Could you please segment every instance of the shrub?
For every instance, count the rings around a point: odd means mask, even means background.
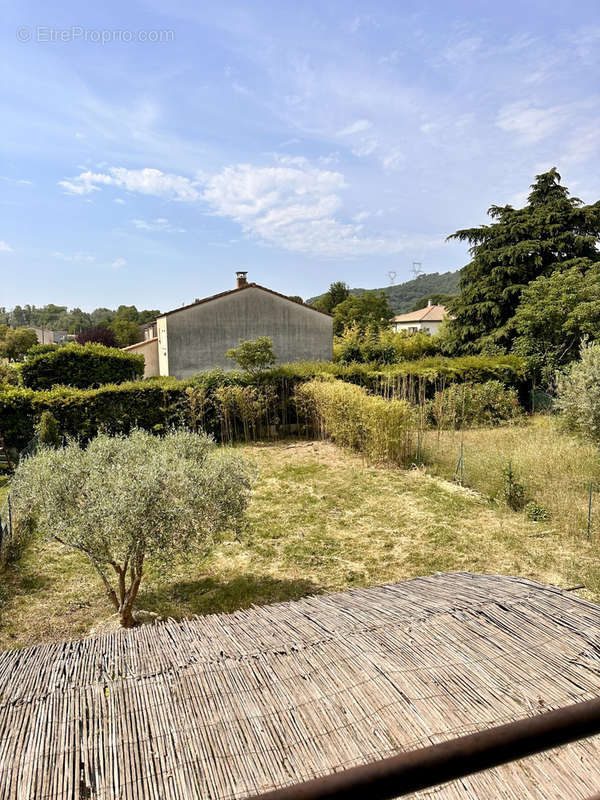
[[[424,333],[409,334],[405,332],[395,333],[389,328],[369,328],[365,333],[357,326],[352,326],[344,331],[342,335],[336,338],[334,346],[334,359],[342,364],[361,363],[367,363],[383,365],[395,364],[408,360],[414,360],[439,353],[439,348],[436,338]]]
[[[217,449],[209,437],[182,431],[172,432],[161,438],[136,429],[129,437],[99,435],[84,449],[74,442],[59,450],[46,448],[17,466],[12,485],[13,504],[17,528],[34,530],[86,555],[99,575],[109,598],[120,616],[121,624],[129,628],[133,623],[133,609],[147,559],[157,563],[164,571],[177,556],[182,556],[194,549],[210,547],[222,531],[240,526],[248,502],[251,477],[247,464],[234,451]]]
[[[526,504],[526,491],[524,486],[518,479],[510,460],[502,473],[503,479],[503,496],[508,506],[514,511],[522,511]]]
[[[358,451],[371,461],[406,464],[412,452],[412,440],[417,421],[414,407],[402,400],[388,400],[367,394],[363,388],[335,381],[311,381],[297,387],[296,394],[307,421],[319,435],[330,438],[339,445]]]
[[[588,343],[584,341],[580,353],[580,360],[574,362],[564,371],[557,375],[557,393],[556,406],[562,413],[562,422],[565,428],[584,436],[596,442],[600,442],[600,342]]]
[[[46,410],[42,414],[39,422],[37,426],[37,436],[40,445],[56,448],[62,444],[62,438],[60,434],[58,423],[56,419],[51,412]]]
[[[144,357],[138,354],[127,353],[120,350],[93,343],[84,345],[71,343],[52,351],[36,354],[26,360],[21,367],[22,380],[26,387],[45,391],[56,385],[67,385],[79,388],[86,388],[96,384],[117,383],[142,377],[144,368]]]
[[[236,362],[241,369],[250,373],[257,373],[274,365],[276,359],[273,350],[273,343],[271,338],[266,336],[261,336],[254,340],[250,341],[241,341],[238,347],[230,349],[226,353],[226,357],[231,359]]]
[[[364,388],[371,394],[423,404],[436,391],[454,382],[494,379],[517,382],[523,378],[520,361],[511,357],[499,358],[468,357],[457,359],[425,359],[377,369],[365,364],[344,365],[327,362],[304,362],[281,365],[257,374],[212,370],[181,382],[174,378],[158,377],[143,381],[104,385],[96,389],[80,389],[64,386],[42,391],[6,386],[0,387],[0,411],[1,429],[8,444],[20,449],[26,446],[34,434],[34,427],[44,410],[51,411],[57,420],[62,434],[87,441],[99,432],[126,433],[136,426],[159,434],[174,426],[188,425],[194,431],[200,427],[217,437],[228,438],[222,406],[223,396],[217,396],[217,388],[225,386],[254,387],[265,396],[260,402],[267,408],[255,424],[246,415],[247,432],[251,437],[264,435],[273,424],[284,430],[299,423],[295,391],[300,384],[322,377],[335,378]],[[243,405],[229,402],[229,429],[234,437],[244,433],[244,419],[240,416]]]
[[[522,413],[516,391],[506,387],[498,381],[487,381],[482,383],[470,384],[454,384],[443,390],[436,392],[434,398],[429,404],[429,414],[438,429],[495,425],[521,417]]]
[[[17,386],[19,382],[19,372],[11,364],[0,362],[0,384]]]

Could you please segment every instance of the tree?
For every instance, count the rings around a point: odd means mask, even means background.
[[[299,296],[293,295],[288,297],[290,298],[289,299],[296,302],[301,303],[303,303],[303,299]]]
[[[84,448],[74,441],[59,450],[44,447],[36,455],[20,462],[12,483],[13,507],[18,530],[36,531],[88,556],[125,628],[134,624],[133,610],[147,560],[164,570],[178,557],[184,557],[195,549],[208,549],[224,530],[240,528],[248,502],[252,474],[246,462],[235,452],[219,449],[209,437],[185,431],[172,432],[161,439],[141,430],[134,430],[129,437],[99,435]]]
[[[107,347],[117,347],[117,341],[113,332],[109,328],[99,326],[84,329],[75,336],[75,341],[80,344],[85,344],[89,342],[93,342],[101,344]]]
[[[393,314],[388,302],[388,297],[382,292],[366,291],[359,296],[351,295],[334,308],[334,332],[336,336],[340,336],[346,328],[354,326],[364,333],[368,327],[379,329],[389,326],[390,320]]]
[[[331,314],[335,308],[350,296],[350,291],[348,285],[342,281],[336,281],[331,283],[328,291],[324,294],[318,297],[313,301],[312,306],[317,309]]]
[[[30,348],[37,343],[37,336],[34,330],[26,328],[17,328],[15,329],[8,329],[0,343],[0,357],[6,358],[10,361],[17,361],[22,360]]]
[[[116,340],[117,346],[123,348],[141,341],[142,337],[141,329],[138,323],[120,318],[118,318],[109,324],[109,329],[113,334]]]
[[[597,243],[600,232],[600,202],[585,207],[578,198],[570,198],[568,189],[560,184],[561,177],[553,167],[549,172],[537,176],[524,209],[514,209],[511,205],[490,207],[488,214],[494,220],[493,224],[458,231],[447,238],[469,242],[472,261],[463,268],[459,285],[460,294],[449,306],[454,319],[449,326],[455,351],[468,353],[484,350],[488,347],[510,349],[515,336],[515,314],[525,287],[540,276],[548,276],[562,264],[577,258],[586,258],[595,262],[600,260]]]
[[[551,384],[555,371],[577,357],[582,339],[586,337],[590,340],[600,339],[600,265],[585,258],[563,263],[548,276],[540,276],[524,289],[514,317],[514,325],[517,336],[514,343],[514,353],[528,359],[531,371],[547,385]]]
[[[274,365],[276,358],[273,351],[273,343],[270,337],[263,336],[251,341],[240,341],[239,347],[230,349],[226,353],[226,357],[231,359],[236,362],[241,369],[252,374],[255,374]]]
[[[580,353],[580,360],[572,362],[565,370],[558,373],[557,378],[557,393],[556,406],[562,413],[562,422],[567,429],[580,434],[595,441],[600,443],[600,342],[589,343],[583,342]]]

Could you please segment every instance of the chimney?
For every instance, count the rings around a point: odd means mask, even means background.
[[[247,285],[247,271],[236,271],[236,279],[237,289]]]
[[[432,306],[432,302],[431,299],[428,299],[428,301],[427,306],[430,307]]]

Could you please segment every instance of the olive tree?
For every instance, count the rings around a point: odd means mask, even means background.
[[[160,439],[142,430],[135,430],[128,436],[97,435],[85,448],[72,441],[61,449],[42,448],[38,454],[23,461],[16,470],[12,486],[15,514],[18,525],[42,534],[85,554],[98,574],[124,627],[133,625],[133,608],[143,575],[145,560],[153,561],[166,570],[176,556],[184,556],[196,548],[207,549],[225,529],[237,529],[242,521],[248,501],[252,476],[248,464],[235,452],[217,447],[209,436],[178,430]]]

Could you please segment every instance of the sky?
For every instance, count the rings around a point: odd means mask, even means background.
[[[0,306],[53,303],[86,309],[123,304],[166,310],[233,287],[235,270],[248,270],[248,279],[287,294],[309,297],[324,292],[333,279],[368,288],[409,279],[414,261],[427,273],[458,269],[469,260],[465,246],[444,239],[457,229],[484,223],[490,204],[523,205],[535,175],[555,165],[573,194],[590,203],[600,199],[600,8],[596,0],[507,0],[503,3],[469,0],[337,2],[150,0],[143,2],[3,2],[0,29]]]

